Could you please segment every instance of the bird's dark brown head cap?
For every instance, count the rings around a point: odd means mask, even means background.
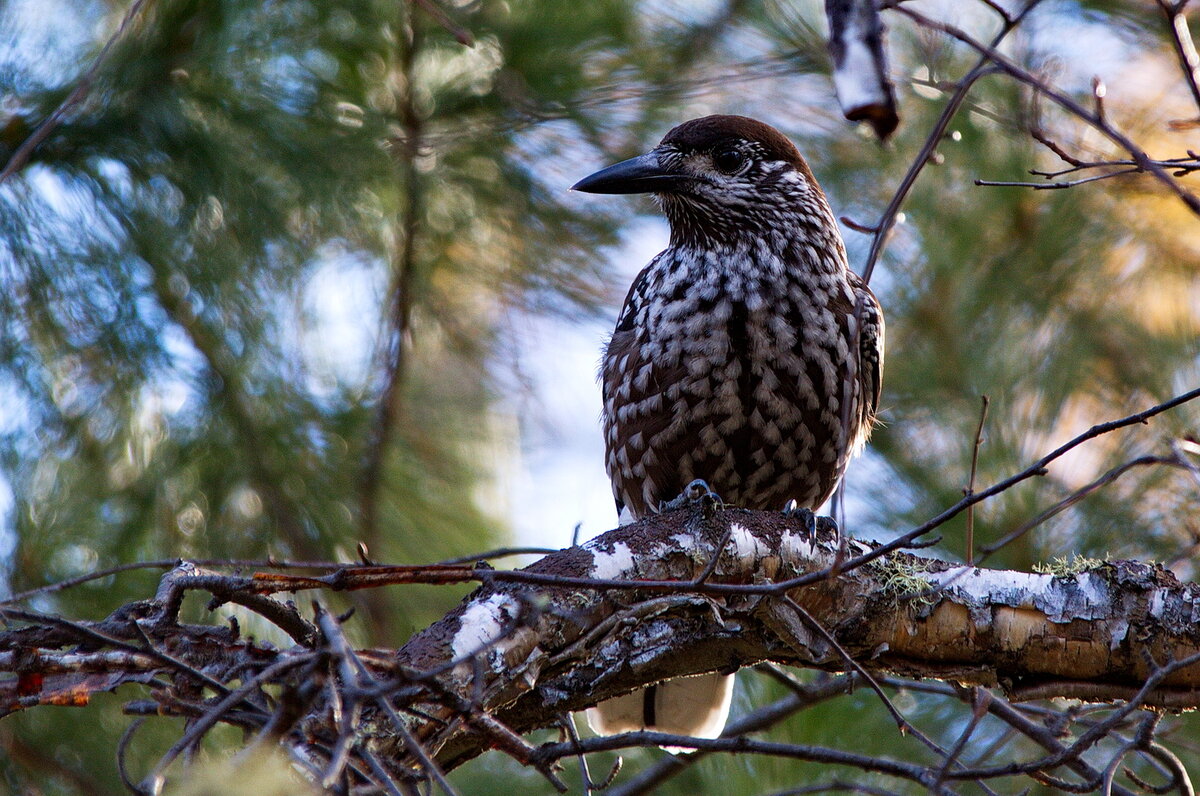
[[[758,145],[764,160],[786,161],[804,167],[805,161],[795,146],[787,137],[771,126],[755,119],[736,115],[711,115],[687,121],[670,130],[661,141],[660,146],[672,147],[684,151],[708,151],[732,141],[741,140]]]
[[[614,194],[653,193],[662,197],[676,195],[688,201],[706,201],[712,204],[745,204],[757,201],[778,203],[779,197],[792,190],[796,182],[782,179],[783,171],[769,164],[784,164],[786,168],[799,174],[808,194],[818,194],[820,190],[800,152],[786,136],[767,124],[744,116],[728,115],[710,115],[685,122],[672,129],[657,147],[645,154],[613,165],[580,180],[572,188],[585,192]]]

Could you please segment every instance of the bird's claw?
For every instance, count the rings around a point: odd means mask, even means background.
[[[788,501],[782,512],[785,517],[794,518],[799,520],[808,534],[814,538],[827,535],[831,535],[836,538],[841,534],[836,522],[833,517],[816,515],[811,509],[799,507],[794,499]]]
[[[816,532],[819,538],[827,534],[835,538],[840,538],[840,529],[835,519],[831,516],[818,516],[816,519]]]
[[[786,517],[798,519],[807,533],[811,536],[815,535],[817,528],[817,518],[814,512],[810,509],[806,507],[800,508],[794,499],[789,500],[782,511],[782,514]]]
[[[721,499],[709,486],[703,479],[695,479],[686,486],[681,494],[672,500],[659,502],[659,512],[663,513],[683,508],[701,501],[709,500],[716,506],[722,505]]]

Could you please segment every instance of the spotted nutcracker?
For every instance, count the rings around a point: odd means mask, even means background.
[[[795,146],[775,128],[746,117],[714,114],[674,127],[651,152],[598,171],[575,185],[574,190],[604,194],[652,193],[670,223],[670,244],[634,280],[602,360],[603,421],[609,474],[622,523],[653,513],[695,479],[703,479],[727,503],[753,509],[780,509],[793,500],[799,509],[816,510],[833,492],[851,455],[862,447],[873,424],[880,394],[884,325],[879,303],[864,282],[848,268],[844,245],[823,191]],[[672,680],[603,703],[588,712],[589,724],[602,735],[644,728],[708,738],[721,734],[728,713],[733,677],[712,674]]]

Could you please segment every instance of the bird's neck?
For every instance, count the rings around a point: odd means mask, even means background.
[[[696,203],[670,200],[661,202],[671,229],[670,244],[676,258],[682,261],[691,260],[721,263],[726,267],[741,267],[768,275],[784,277],[795,268],[832,275],[844,275],[849,271],[844,245],[831,211],[824,199],[781,207],[745,207],[734,213]]]
[[[786,227],[756,230],[756,234],[697,234],[695,230],[680,230],[672,224],[671,245],[662,264],[684,277],[690,272],[693,279],[704,279],[716,273],[732,274],[761,283],[776,282],[780,284],[791,281],[801,275],[822,277],[839,282],[848,279],[849,271],[844,244],[836,228],[825,224],[792,223]]]
[[[670,246],[648,269],[644,291],[652,303],[672,303],[686,300],[712,304],[724,301],[742,302],[754,306],[792,299],[798,293],[814,296],[844,296],[846,301],[853,301],[851,275],[840,240],[836,244],[802,240],[777,250],[760,238],[735,241],[728,245],[698,247],[687,243]]]

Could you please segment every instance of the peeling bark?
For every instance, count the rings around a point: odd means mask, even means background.
[[[883,42],[883,28],[876,0],[826,0],[826,12],[830,27],[828,46],[831,54],[833,78],[837,95],[845,118],[851,121],[866,121],[871,124],[878,138],[883,141],[895,130],[899,122],[893,86],[888,75]]]
[[[1013,698],[1060,694],[1096,701],[1130,698],[1157,666],[1200,651],[1200,585],[1180,583],[1163,568],[1125,560],[1064,577],[958,566],[899,552],[801,587],[781,591],[773,584],[840,565],[873,549],[870,543],[811,537],[798,521],[778,514],[698,505],[614,530],[586,544],[547,556],[523,571],[532,575],[609,580],[596,588],[494,581],[479,589],[443,619],[413,637],[396,655],[405,669],[437,673],[438,690],[458,699],[421,706],[431,718],[413,720],[413,731],[448,770],[477,755],[495,741],[471,715],[490,715],[517,733],[554,724],[562,714],[670,677],[713,671],[728,672],[763,661],[830,670],[846,670],[846,652],[867,669],[1001,687]],[[1170,672],[1146,698],[1147,704],[1179,708],[1200,705],[1200,664]],[[703,586],[695,583],[720,545],[720,559]],[[819,622],[820,630],[807,623],[788,598]],[[630,581],[646,582],[645,588],[628,588]]]

